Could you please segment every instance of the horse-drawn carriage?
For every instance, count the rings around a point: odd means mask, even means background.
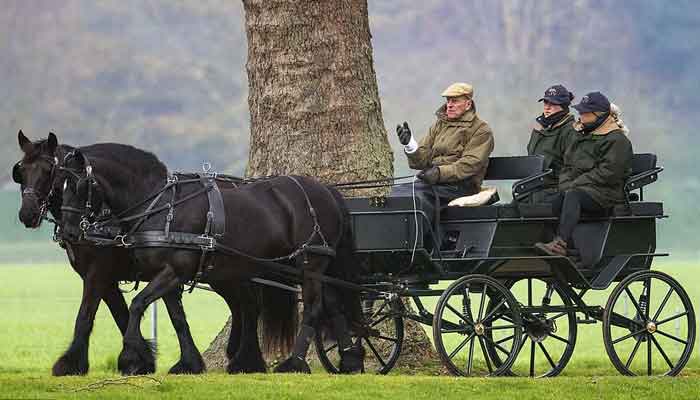
[[[662,203],[644,201],[643,187],[656,181],[660,171],[654,154],[636,154],[633,163],[633,173],[626,185],[628,201],[605,215],[587,215],[574,232],[574,250],[570,257],[541,256],[535,252],[534,243],[549,240],[554,234],[558,218],[549,204],[536,204],[527,200],[530,194],[539,189],[544,175],[543,160],[539,156],[491,158],[486,180],[513,180],[513,202],[472,207],[445,207],[435,232],[425,236],[425,230],[433,230],[413,197],[401,197],[349,199],[358,256],[363,272],[363,283],[368,290],[363,306],[371,328],[362,337],[379,373],[388,373],[399,358],[403,336],[403,318],[432,326],[434,343],[441,360],[451,373],[459,375],[514,374],[534,376],[555,376],[564,369],[576,345],[578,325],[602,322],[605,348],[612,363],[623,374],[674,375],[680,372],[690,357],[695,339],[695,317],[690,299],[678,282],[666,274],[651,270],[653,258],[669,255],[656,252],[656,221],[665,218]],[[616,283],[604,307],[586,304],[583,296],[594,290],[605,290]],[[317,344],[321,360],[328,370],[333,370],[333,346],[318,339]],[[434,312],[424,305],[427,297],[438,297]],[[405,306],[401,298],[412,298],[416,311]]]
[[[656,221],[664,217],[662,203],[644,202],[643,187],[657,180],[660,169],[653,154],[635,155],[632,176],[626,184],[628,202],[605,215],[587,215],[572,235],[576,252],[568,257],[540,256],[534,250],[533,243],[550,239],[558,222],[549,205],[529,202],[528,197],[540,188],[546,172],[541,157],[491,158],[486,180],[513,180],[513,203],[491,203],[476,207],[446,207],[435,227],[428,223],[416,197],[343,199],[338,191],[305,177],[283,177],[251,182],[214,174],[171,174],[153,154],[119,144],[98,144],[78,149],[59,144],[52,133],[47,140],[31,143],[20,131],[18,140],[26,157],[13,168],[13,179],[23,187],[20,217],[27,227],[37,227],[49,212],[56,218],[57,238],[63,242],[72,266],[84,280],[84,294],[72,345],[53,367],[56,375],[87,373],[87,342],[98,303],[105,300],[125,338],[118,364],[124,374],[154,372],[154,357],[138,326],[146,306],[159,297],[165,301],[183,353],[171,373],[201,373],[205,369],[186,322],[181,301],[183,284],[205,282],[226,300],[235,318],[228,346],[229,372],[261,372],[267,370],[257,342],[258,315],[267,316],[277,341],[294,336],[296,330],[284,320],[296,314],[296,291],[288,282],[302,283],[304,307],[302,325],[294,345],[294,352],[277,371],[307,372],[306,351],[314,336],[320,360],[328,371],[356,372],[362,368],[362,345],[381,373],[390,372],[402,350],[404,318],[432,326],[435,346],[445,366],[454,374],[554,376],[562,371],[575,349],[578,325],[602,321],[605,349],[616,368],[623,374],[674,375],[681,371],[691,355],[695,339],[695,315],[688,295],[671,276],[650,270],[653,258],[667,255],[656,252]],[[116,285],[123,279],[150,281],[128,308]],[[606,288],[618,281],[603,307],[586,305],[584,294]],[[334,334],[327,337],[313,332],[324,317]],[[262,291],[263,305],[258,304],[253,285],[272,285],[275,291]],[[414,301],[415,312],[401,300],[409,298]],[[433,312],[427,299],[438,297]],[[292,290],[280,297],[279,288]]]

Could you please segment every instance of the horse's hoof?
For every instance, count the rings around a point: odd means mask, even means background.
[[[81,360],[77,360],[72,357],[68,354],[63,354],[55,363],[52,368],[52,376],[68,376],[83,375],[87,374],[89,369],[89,365],[87,359]]]
[[[242,365],[234,362],[230,362],[227,366],[226,370],[229,374],[252,373],[266,373],[267,369],[264,364],[260,365]]]
[[[143,357],[137,352],[130,349],[124,348],[120,354],[118,360],[118,369],[122,375],[143,375],[155,373],[155,362],[147,356]]]
[[[203,361],[199,360],[199,362],[187,362],[180,360],[169,370],[168,374],[199,374],[204,373],[206,369]]]
[[[274,372],[281,373],[303,373],[310,374],[311,372],[310,368],[307,362],[304,360],[294,356],[292,356],[277,366],[274,370]]]
[[[345,374],[349,374],[364,373],[364,366],[363,364],[365,353],[364,349],[360,346],[356,345],[345,351],[340,351],[341,359],[339,369],[340,373]]]

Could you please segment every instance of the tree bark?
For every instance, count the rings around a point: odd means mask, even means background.
[[[384,127],[374,68],[366,0],[243,0],[248,42],[247,71],[250,91],[248,100],[251,118],[251,136],[247,176],[263,176],[293,174],[314,176],[327,183],[334,183],[393,177],[393,156]],[[225,360],[225,336],[220,334],[203,356],[210,367],[221,366],[221,360]],[[433,350],[421,327],[409,326],[407,334],[412,342],[421,337],[423,346]],[[379,195],[388,193],[386,188],[372,191],[357,191],[354,195]]]

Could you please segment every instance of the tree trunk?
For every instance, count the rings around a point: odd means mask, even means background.
[[[249,83],[249,106],[251,117],[251,137],[247,176],[261,176],[295,174],[315,176],[326,184],[389,177],[393,176],[393,157],[383,122],[373,62],[366,0],[314,0],[301,2],[293,0],[243,0],[248,42],[247,72]],[[220,333],[204,355],[210,367],[216,367],[224,359],[225,341]],[[420,338],[425,348],[433,350],[421,327],[409,326],[407,334],[412,342]],[[353,193],[367,196],[385,194],[389,189]]]

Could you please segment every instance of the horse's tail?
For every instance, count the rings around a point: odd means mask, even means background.
[[[333,196],[342,214],[342,230],[336,246],[336,256],[332,262],[330,268],[331,273],[338,278],[351,282],[357,282],[361,274],[361,270],[357,262],[355,254],[355,244],[350,213],[347,207],[345,200],[340,192],[332,187],[328,187],[329,190]],[[341,302],[345,316],[350,327],[361,327],[363,320],[360,299],[360,292],[356,290],[340,287]]]
[[[285,290],[267,286],[261,286],[261,315],[263,339],[263,351],[267,354],[286,354],[291,351],[297,331],[298,325],[298,310],[297,293]]]

